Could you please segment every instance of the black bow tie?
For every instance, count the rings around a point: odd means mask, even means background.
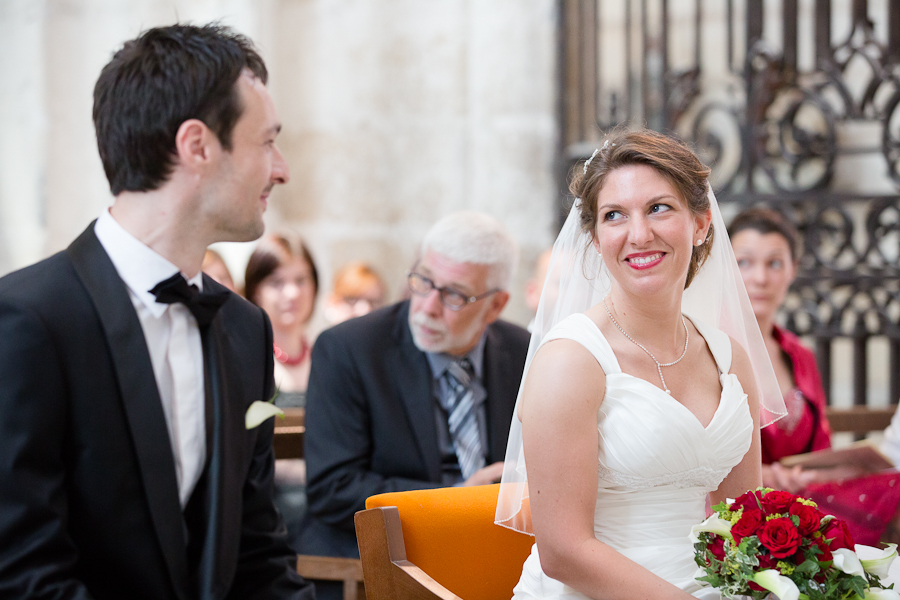
[[[183,303],[193,314],[201,328],[206,327],[212,320],[218,310],[227,299],[230,293],[226,290],[217,292],[200,292],[195,285],[189,285],[179,272],[171,277],[159,283],[150,290],[158,302],[166,304]]]

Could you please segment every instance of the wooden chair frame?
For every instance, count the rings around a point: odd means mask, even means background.
[[[339,581],[343,583],[343,600],[367,600],[363,579],[363,568],[359,559],[303,555],[299,555],[297,563],[297,572],[306,580],[331,581]]]
[[[407,560],[404,540],[398,508],[392,506],[369,509],[355,513],[355,523],[367,596],[368,600],[463,600],[448,590],[417,566]]]

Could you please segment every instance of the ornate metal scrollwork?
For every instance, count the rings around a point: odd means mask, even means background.
[[[814,91],[799,87],[787,87],[780,90],[768,108],[765,121],[757,127],[757,161],[776,189],[786,192],[820,190],[828,185],[833,175],[833,167],[837,152],[836,116],[828,102]]]
[[[694,140],[694,147],[703,162],[712,168],[710,183],[715,190],[730,189],[744,165],[741,152],[743,124],[741,117],[741,110],[724,101],[710,101],[700,106],[691,120],[689,139]]]
[[[892,272],[897,275],[900,262],[900,198],[886,198],[878,201],[873,201],[872,208],[866,220],[866,232],[869,243],[866,253],[869,265],[880,271]]]
[[[815,207],[811,219],[800,226],[804,232],[806,252],[804,256],[808,257],[804,265],[811,272],[819,271],[823,268],[832,271],[850,268],[859,263],[860,254],[853,245],[854,224],[852,218],[845,208],[833,205]]]
[[[882,130],[882,152],[887,164],[888,172],[895,183],[900,187],[900,107],[900,87],[886,104]]]
[[[700,82],[701,70],[697,67],[685,71],[669,73],[666,77],[669,88],[669,93],[666,104],[668,122],[673,123],[679,122],[692,104],[701,94]]]
[[[830,198],[823,206],[819,197],[807,196],[786,202],[803,235],[805,251],[801,258],[800,270],[785,304],[784,311],[788,327],[802,335],[809,335],[821,338],[885,336],[900,340],[900,266],[897,255],[900,251],[900,197],[878,198]]]

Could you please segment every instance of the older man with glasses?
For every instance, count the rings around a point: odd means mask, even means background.
[[[366,497],[379,493],[444,486],[489,484],[500,479],[507,437],[529,341],[526,330],[497,319],[507,303],[517,252],[515,243],[501,223],[482,213],[460,212],[438,221],[425,236],[419,260],[407,276],[412,298],[322,332],[314,348],[308,394],[306,453],[309,479],[308,490],[312,518],[303,535],[302,553],[358,557],[353,521],[354,512],[363,509]]]

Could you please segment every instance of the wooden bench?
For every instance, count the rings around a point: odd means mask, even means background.
[[[304,579],[323,581],[337,581],[343,583],[343,600],[366,600],[363,579],[363,572],[360,560],[356,559],[300,555],[297,561],[297,571]],[[276,417],[273,443],[276,459],[302,459],[304,455],[303,441],[305,432],[305,408],[286,408],[284,419]]]
[[[307,580],[332,581],[338,581],[343,583],[343,600],[366,600],[366,595],[363,580],[363,572],[361,561],[357,559],[300,555],[297,562],[297,572]]]
[[[305,408],[287,408],[283,419],[275,416],[274,443],[274,451],[277,459],[304,458],[303,441],[305,430]]]
[[[881,408],[872,408],[865,406],[856,406],[848,408],[841,408],[827,407],[826,415],[833,431],[838,432],[851,432],[859,435],[871,432],[882,431],[889,425],[897,407],[893,406]]]

